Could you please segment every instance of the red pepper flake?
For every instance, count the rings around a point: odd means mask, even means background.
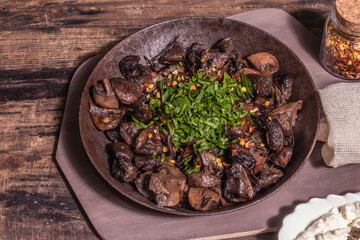
[[[235,150],[236,149],[232,150],[232,156],[234,156],[235,155],[237,151]]]
[[[171,82],[167,82],[166,86],[167,85],[169,88],[171,86]]]
[[[249,130],[250,133],[252,133],[254,129],[254,127],[250,127]]]

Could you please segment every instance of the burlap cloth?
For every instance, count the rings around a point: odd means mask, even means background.
[[[317,139],[327,142],[323,146],[321,152],[324,161],[327,166],[334,167],[345,166],[343,165],[360,163],[360,92],[360,83],[338,83],[319,90],[320,96],[327,123],[322,122],[320,125],[320,131]]]

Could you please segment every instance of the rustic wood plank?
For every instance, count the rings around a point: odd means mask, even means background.
[[[290,13],[311,30],[320,37],[324,21],[332,6],[332,1],[328,0],[317,1],[313,0],[300,1],[270,0],[258,2],[249,0],[239,1],[229,1],[203,0],[197,1],[143,0],[139,1],[121,0],[117,1],[103,0],[82,1],[54,0],[45,1],[37,0],[2,0],[0,4],[0,133],[1,142],[0,150],[0,239],[96,239],[97,237],[87,223],[55,163],[54,155],[69,82],[76,67],[89,57],[106,51],[130,34],[150,25],[173,18],[191,16],[227,16],[250,10],[268,7],[280,8]],[[276,239],[276,233],[267,233],[252,237],[243,237],[240,239]]]

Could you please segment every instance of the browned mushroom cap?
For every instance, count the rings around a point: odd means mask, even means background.
[[[126,161],[131,162],[134,156],[134,155],[130,147],[126,143],[122,142],[118,142],[116,143],[112,143],[107,145],[107,148],[113,158],[124,158]]]
[[[115,79],[110,79],[112,86],[116,96],[120,101],[122,103],[127,105],[133,103],[139,99],[144,89],[139,83],[131,81],[126,79],[120,78],[113,78]]]
[[[212,187],[218,185],[220,182],[220,178],[214,175],[210,175],[207,171],[201,171],[203,172],[194,173],[196,172],[188,174],[188,183],[190,187]]]
[[[264,74],[248,74],[247,76],[250,81],[253,85],[253,93],[259,96],[264,97],[268,97],[272,94],[273,90],[273,82],[272,75]]]
[[[140,58],[139,56],[131,55],[127,55],[129,56],[125,56],[119,63],[119,66],[120,70],[124,77],[128,79],[133,77],[137,77],[141,74],[141,70],[138,65]]]
[[[250,148],[247,148],[241,147],[239,144],[233,143],[229,145],[230,155],[230,159],[232,163],[239,163],[248,170],[250,170],[254,168],[256,164],[256,161],[253,156],[250,152]]]
[[[93,94],[94,102],[99,106],[105,108],[111,108],[116,109],[114,108],[119,108],[119,103],[116,97],[114,92],[111,87],[110,81],[107,79],[102,79],[102,84],[100,83],[96,84],[93,88]]]
[[[218,206],[221,199],[221,197],[219,193],[208,188],[201,188],[191,187],[188,193],[188,199],[191,206],[195,209],[199,211],[208,211],[214,209]]]
[[[90,102],[90,109],[89,111],[91,115],[94,124],[98,129],[102,131],[112,129],[117,127],[120,123],[124,115],[125,115],[126,109],[125,107],[121,109],[109,109],[97,107],[97,106]]]
[[[155,197],[156,203],[161,206],[175,206],[183,199],[184,191],[187,187],[186,182],[186,176],[177,168],[173,166],[166,164],[158,169],[158,173],[152,173],[149,184],[149,189],[154,193]]]
[[[275,119],[272,120],[267,123],[266,132],[266,137],[268,145],[270,149],[275,151],[279,150],[283,146],[285,139],[284,133],[282,128],[279,122]]]
[[[160,134],[159,130],[159,126],[151,126],[146,129],[142,131],[139,135],[136,140],[135,147],[135,152],[139,154],[143,154],[147,155],[148,154],[150,155],[156,153],[162,153],[164,145],[162,143]]]
[[[133,111],[132,114],[136,119],[145,123],[149,121],[153,118],[153,114],[152,109],[150,109],[149,105],[143,102],[138,100],[131,104],[130,107]]]
[[[259,178],[260,183],[262,188],[269,186],[277,182],[283,175],[282,171],[278,169],[273,166],[269,167],[270,166],[265,165],[261,170]]]
[[[264,74],[272,74],[278,71],[279,67],[279,64],[277,58],[273,55],[267,52],[260,52],[251,55],[247,58],[255,68]]]
[[[111,172],[114,177],[121,180],[125,182],[132,182],[137,176],[139,172],[137,168],[131,163],[127,161],[123,158],[115,158],[111,164],[110,169]]]

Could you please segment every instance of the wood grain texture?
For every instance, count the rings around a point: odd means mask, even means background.
[[[98,239],[97,235],[92,230],[57,167],[54,155],[68,87],[72,74],[78,65],[91,56],[105,52],[122,39],[143,28],[162,21],[179,17],[192,16],[227,16],[246,11],[267,7],[280,8],[290,13],[320,38],[325,19],[332,7],[333,1],[327,0],[288,1],[282,0],[250,1],[221,1],[161,0],[149,1],[121,0],[117,1],[103,0],[94,1],[76,0],[71,1],[11,0],[2,0],[0,4],[0,148],[0,239]],[[276,233],[266,233],[250,237],[242,237],[239,239],[276,239]]]

